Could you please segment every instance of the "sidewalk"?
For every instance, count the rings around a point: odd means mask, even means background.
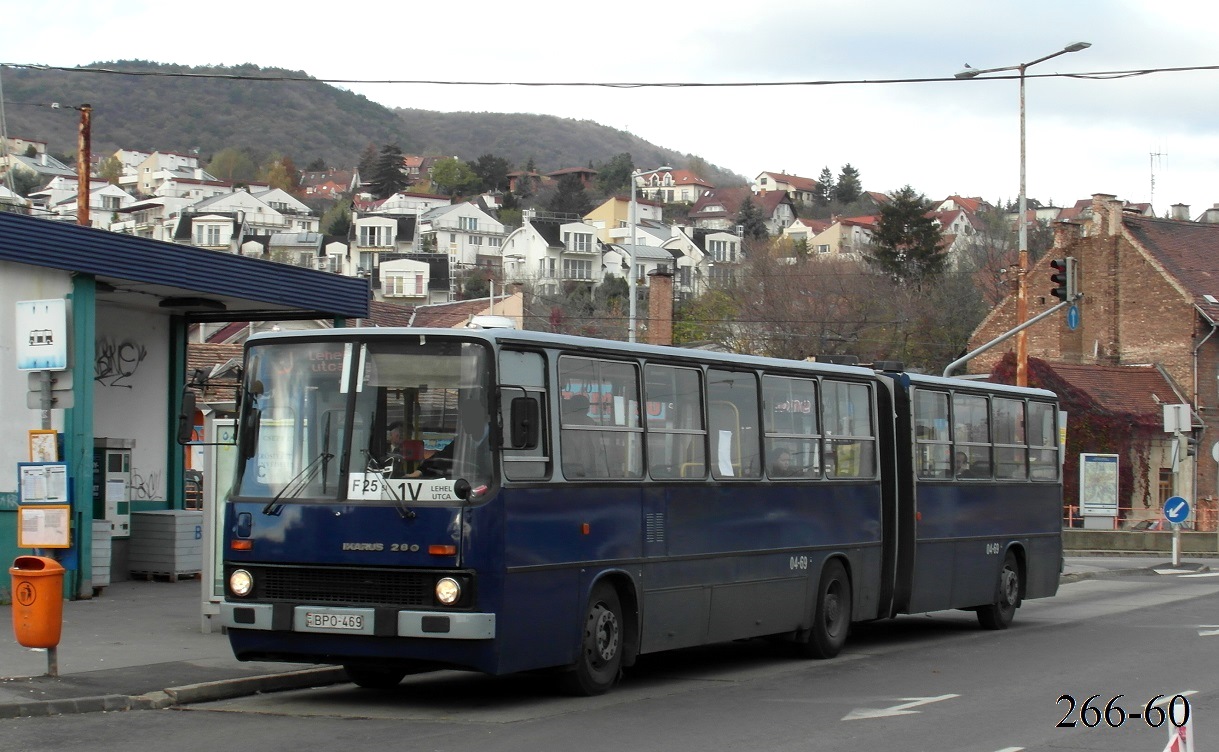
[[[154,709],[280,690],[325,685],[347,681],[342,668],[276,663],[243,663],[233,657],[226,637],[218,632],[205,634],[200,630],[201,584],[197,579],[174,582],[144,581],[114,582],[93,600],[65,601],[61,641],[58,647],[58,677],[47,676],[47,651],[22,647],[12,634],[12,606],[0,607],[0,718],[141,709]],[[1068,556],[1062,581],[1149,573],[1170,568],[1164,557]],[[1189,558],[1180,568],[1204,572],[1216,560]]]
[[[57,649],[58,677],[47,676],[47,651],[23,647],[14,638],[11,606],[0,605],[0,718],[87,712],[159,708],[277,690],[330,684],[347,680],[342,668],[280,663],[245,663],[234,658],[226,637],[218,632],[206,634],[201,631],[202,586],[198,579],[174,581],[125,581],[111,583],[100,596],[89,600],[65,601],[61,639]]]

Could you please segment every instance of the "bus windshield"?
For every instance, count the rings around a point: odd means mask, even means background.
[[[237,492],[242,497],[270,497],[273,501],[339,499],[367,500],[400,499],[408,493],[413,501],[452,500],[453,481],[464,478],[475,489],[485,489],[491,481],[488,361],[484,346],[476,343],[413,337],[359,342],[308,342],[286,341],[252,345],[247,362],[246,403]]]

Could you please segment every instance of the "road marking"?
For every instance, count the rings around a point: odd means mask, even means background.
[[[1026,748],[1020,747],[1009,747],[1005,748],[995,751],[998,752],[1021,752]]]
[[[1196,573],[1182,575],[1182,578],[1200,578],[1219,577],[1219,571],[1214,572]]]
[[[1169,575],[1173,574],[1182,575],[1189,575],[1194,573],[1194,570],[1172,569],[1156,569],[1152,570],[1157,574],[1162,575]]]
[[[1202,637],[1211,636],[1219,636],[1219,625],[1199,625],[1198,636]]]
[[[916,714],[922,711],[910,710],[912,708],[958,697],[958,694],[947,694],[935,697],[911,698],[902,698],[907,702],[887,708],[875,709],[866,708],[853,710],[841,719],[845,721],[850,720],[868,719],[911,714]]]

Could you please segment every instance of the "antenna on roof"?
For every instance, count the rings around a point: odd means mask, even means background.
[[[1164,153],[1158,152],[1150,152],[1150,189],[1149,204],[1154,208],[1155,178],[1155,171],[1158,159],[1158,158],[1168,156]]]

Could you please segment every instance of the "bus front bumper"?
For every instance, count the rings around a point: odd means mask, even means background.
[[[272,631],[276,630],[341,635],[387,635],[391,630],[377,628],[377,609],[303,605],[281,606],[278,612],[282,616],[277,619],[277,607],[273,604],[255,603],[236,603],[225,600],[220,603],[220,622],[226,628]],[[495,614],[477,613],[451,613],[428,611],[401,610],[396,612],[396,621],[391,634],[401,637],[466,640],[482,640],[495,638]]]

